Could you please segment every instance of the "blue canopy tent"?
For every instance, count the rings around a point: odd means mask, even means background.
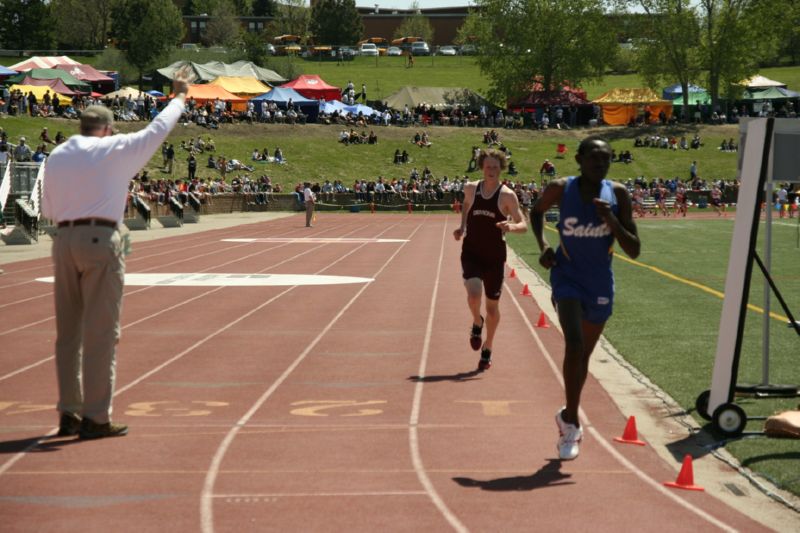
[[[10,69],[4,66],[0,66],[0,76],[8,76],[17,74],[17,71],[15,70]]]
[[[683,92],[681,84],[674,84],[662,90],[662,97],[666,100],[671,100],[682,99],[683,95]],[[694,96],[696,100],[698,95],[707,95],[707,90],[701,87],[689,83],[688,89],[690,100]]]
[[[307,122],[316,122],[319,111],[319,101],[307,98],[290,88],[277,87],[268,92],[251,99],[256,104],[256,113],[260,112],[259,102],[275,102],[281,109],[286,109],[290,99],[294,107],[301,110],[303,114],[307,115]]]
[[[357,104],[353,105],[344,106],[344,110],[354,115],[358,115],[360,112],[364,117],[368,117],[377,111],[372,108],[362,104]]]
[[[336,111],[343,112],[347,106],[338,100],[333,100],[329,101],[319,101],[319,108],[320,112],[326,113],[330,114]]]

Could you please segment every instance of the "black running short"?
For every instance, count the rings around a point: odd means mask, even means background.
[[[478,278],[482,280],[485,294],[488,299],[496,300],[500,298],[504,276],[504,271],[505,259],[489,258],[482,257],[479,255],[462,249],[461,258],[463,280]]]

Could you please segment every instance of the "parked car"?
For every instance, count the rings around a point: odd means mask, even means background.
[[[456,56],[457,54],[457,50],[452,46],[442,46],[438,51],[438,55],[445,56]]]
[[[357,55],[357,51],[349,47],[345,46],[343,46],[338,49],[341,53],[342,57],[346,58],[347,59],[351,59]]]
[[[472,44],[465,44],[461,47],[460,51],[461,55],[477,55],[478,51],[476,46]]]
[[[360,46],[359,53],[362,56],[370,56],[374,57],[379,55],[379,51],[377,47],[374,43],[364,43]]]
[[[267,43],[265,46],[265,49],[268,54],[274,57],[277,53],[275,46],[271,43]]]
[[[428,44],[422,41],[419,41],[411,43],[411,53],[415,56],[429,56],[431,53]]]
[[[387,49],[386,55],[389,56],[400,56],[404,53],[403,52],[400,47],[394,46],[392,46]]]
[[[199,47],[197,44],[193,43],[184,43],[181,45],[181,49],[185,51],[189,51],[200,52]]]

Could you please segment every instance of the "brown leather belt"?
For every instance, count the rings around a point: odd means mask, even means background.
[[[112,228],[117,228],[117,222],[101,218],[83,218],[67,221],[62,221],[58,223],[58,228],[77,226],[82,226],[86,225],[91,226],[100,226]]]

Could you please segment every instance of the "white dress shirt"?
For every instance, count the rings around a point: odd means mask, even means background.
[[[172,100],[147,127],[137,132],[100,137],[76,135],[54,149],[47,161],[43,186],[43,215],[54,222],[59,222],[91,217],[107,219],[121,223],[126,205],[129,181],[150,159],[166,138],[180,117],[184,107],[183,96]]]

